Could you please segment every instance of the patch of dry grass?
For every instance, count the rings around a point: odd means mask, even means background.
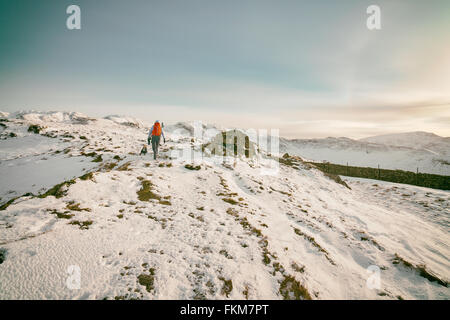
[[[280,285],[279,291],[281,295],[282,295],[284,300],[312,300],[311,296],[306,288],[299,283],[294,277],[290,276],[285,276],[283,280]]]
[[[73,221],[68,224],[74,225],[78,225],[79,226],[81,230],[85,230],[89,229],[89,226],[92,225],[93,221],[89,220],[85,221]]]

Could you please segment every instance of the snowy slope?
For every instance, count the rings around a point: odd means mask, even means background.
[[[338,164],[367,167],[380,167],[386,169],[397,169],[411,171],[416,171],[418,167],[420,172],[427,173],[445,175],[450,175],[450,138],[444,138],[433,134],[420,132],[418,133],[409,133],[392,135],[380,136],[357,140],[342,137],[338,138],[331,137],[323,139],[297,139],[291,140],[285,139],[281,139],[280,144],[280,150],[291,154],[298,155],[311,160],[320,161],[326,161]]]
[[[391,134],[375,136],[362,139],[358,140],[366,142],[381,144],[390,146],[411,148],[417,150],[424,150],[429,151],[438,155],[448,155],[450,152],[450,137],[442,137],[432,133],[417,131],[419,132],[412,132],[395,134]]]
[[[341,299],[449,299],[448,281],[450,277],[449,220],[450,192],[357,179],[346,179],[350,189],[325,176],[319,171],[301,163],[296,167],[281,165],[277,175],[261,175],[261,163],[257,158],[245,161],[229,159],[224,163],[214,158],[205,158],[198,171],[184,168],[191,161],[178,158],[181,152],[193,146],[197,155],[204,140],[181,134],[184,128],[188,133],[193,124],[179,124],[166,127],[167,143],[162,145],[161,159],[154,161],[150,156],[137,155],[147,136],[146,129],[122,124],[121,120],[99,119],[80,122],[69,117],[35,112],[9,116],[6,128],[0,130],[1,206],[9,200],[14,201],[0,210],[0,249],[5,259],[0,265],[0,299],[41,299],[279,299],[288,298]],[[69,266],[78,266],[81,272],[80,289],[70,289],[67,285]],[[366,268],[373,265],[380,267],[380,288],[370,289],[366,284],[370,274]],[[29,133],[26,128],[37,121],[43,128],[39,134]],[[51,186],[64,181],[68,183],[47,192]],[[18,137],[9,137],[8,132],[16,132]],[[420,265],[425,265],[425,273],[420,274]],[[32,176],[39,171],[40,177]]]

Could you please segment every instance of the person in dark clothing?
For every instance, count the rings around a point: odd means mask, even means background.
[[[165,137],[161,125],[158,120],[157,120],[149,131],[148,138],[148,145],[151,142],[155,161],[157,156],[160,142],[161,135],[162,135],[164,143],[165,143]]]

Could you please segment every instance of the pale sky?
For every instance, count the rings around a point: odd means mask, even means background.
[[[312,1],[290,0],[171,0],[163,1],[135,0],[125,1],[103,0],[0,0],[0,111],[37,110],[77,111],[93,116],[116,114],[133,116],[151,121],[157,119],[169,124],[178,121],[199,120],[233,127],[279,129],[282,136],[293,138],[340,136],[359,138],[379,134],[412,131],[426,131],[450,137],[450,1],[446,0],[369,0]],[[371,31],[366,28],[366,8],[373,3],[381,7],[381,30]],[[75,3],[81,7],[81,30],[67,30],[66,25],[66,7]]]

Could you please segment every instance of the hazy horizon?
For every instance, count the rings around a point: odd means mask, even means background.
[[[279,128],[281,136],[289,138],[316,138],[345,136],[356,139],[383,134],[418,131],[432,132],[447,138],[450,134],[450,5],[448,0],[421,1],[417,0],[388,1],[346,0],[337,2],[288,0],[212,1],[195,0],[162,2],[142,1],[45,1],[18,0],[0,2],[0,40],[3,47],[0,53],[0,110],[8,112],[33,109],[44,111],[56,110],[75,111],[98,117],[114,114],[127,115],[149,121],[161,119],[168,123],[197,120],[238,128]],[[67,30],[66,25],[66,9],[71,3],[81,7],[81,30]],[[366,28],[367,7],[373,3],[381,7],[381,30],[371,31]]]
[[[291,137],[280,134],[280,137],[289,139],[293,140],[298,139],[308,139],[335,138],[349,138],[354,140],[358,140],[378,136],[398,134],[404,134],[420,132],[437,135],[442,138],[450,138],[450,136],[443,136],[431,131],[405,131],[401,132],[388,132],[380,134],[364,136],[360,137],[348,136],[335,136],[323,135],[317,136]],[[114,116],[128,118],[133,118],[142,121],[150,126],[155,119],[146,119],[135,116],[131,114],[106,114],[94,116],[90,114],[78,112],[88,117],[94,118],[101,119],[105,118],[109,116]],[[79,111],[67,110],[58,110],[49,108],[51,109],[47,110],[27,109],[22,109],[10,112],[10,114],[25,112],[77,112]],[[199,119],[193,120],[168,121],[156,119],[168,125],[176,124],[178,122],[185,122],[202,121],[203,124],[221,126],[225,127],[221,123],[209,122],[205,122]],[[229,129],[233,128],[240,129],[248,129],[251,127],[242,127],[228,126]],[[269,133],[271,128],[251,128],[254,129],[267,129]],[[8,112],[4,110],[0,110],[0,112]]]

